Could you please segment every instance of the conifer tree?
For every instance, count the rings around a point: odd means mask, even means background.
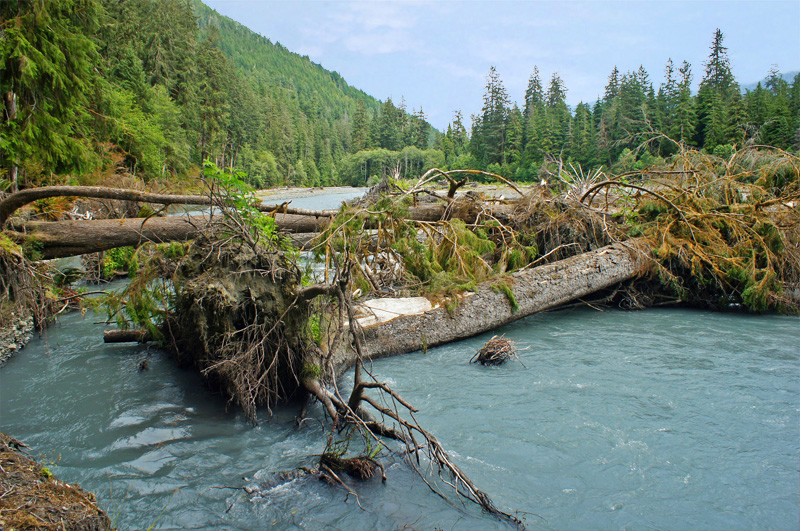
[[[378,144],[381,148],[393,151],[399,151],[402,147],[402,142],[403,126],[401,119],[403,112],[394,105],[391,98],[387,98],[386,102],[383,104],[378,122],[377,136],[378,140]]]
[[[566,103],[566,94],[567,90],[563,82],[557,73],[553,73],[546,95],[546,104],[547,128],[543,136],[543,149],[549,152],[559,152],[565,146],[567,142],[571,116]]]
[[[724,35],[718,28],[715,32],[708,61],[705,64],[705,74],[698,91],[697,104],[698,125],[696,138],[697,144],[711,150],[720,145],[734,142],[741,123],[741,94],[730,68],[730,61],[727,54],[727,49],[723,44]]]
[[[0,124],[0,166],[15,190],[18,185],[18,169],[22,164],[46,173],[88,170],[94,159],[89,145],[87,108],[96,77],[93,65],[97,59],[96,45],[89,36],[95,34],[102,10],[95,0],[60,0],[56,2],[36,2],[21,0],[5,0],[0,3],[0,88],[5,108],[4,118]]]
[[[789,84],[780,76],[777,66],[773,66],[765,84],[769,97],[766,113],[769,119],[763,126],[760,137],[760,142],[785,149],[790,147],[792,143],[794,130],[792,129],[791,98]]]
[[[506,129],[508,114],[508,95],[496,69],[493,65],[487,74],[481,119],[477,122],[479,126],[477,130],[473,132],[473,136],[479,135],[480,152],[473,154],[486,166],[493,164],[504,164],[506,152]]]
[[[524,152],[523,163],[527,168],[543,159],[543,136],[546,129],[546,121],[545,98],[538,68],[535,66],[529,80],[525,96],[525,104],[523,116],[524,122],[523,148]]]
[[[682,144],[689,145],[693,145],[693,140],[695,136],[696,124],[696,114],[694,108],[694,101],[691,94],[691,88],[692,76],[690,63],[684,60],[679,68],[680,78],[678,89],[674,121],[671,128],[668,131],[668,135],[673,139],[678,141]]]
[[[351,137],[352,135],[352,151],[356,152],[370,148],[370,139],[369,128],[366,103],[362,100],[359,100],[353,119]]]

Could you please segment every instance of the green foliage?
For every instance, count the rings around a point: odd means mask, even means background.
[[[102,264],[102,274],[104,278],[112,278],[117,271],[124,271],[134,276],[138,268],[138,261],[136,258],[136,251],[134,247],[129,246],[110,249],[104,253]]]
[[[401,179],[418,177],[431,168],[444,166],[444,155],[441,151],[432,149],[423,151],[415,147],[407,147],[399,151],[392,151],[382,148],[358,152],[344,157],[340,164],[338,173],[341,183],[356,186],[362,186],[370,182],[370,178],[376,181],[388,176],[394,177],[396,171]]]
[[[320,344],[322,339],[321,330],[322,312],[318,312],[313,314],[312,314],[308,321],[308,332],[310,336],[315,343]]]
[[[404,260],[406,270],[419,282],[427,284],[430,293],[443,295],[474,288],[475,283],[484,280],[494,273],[486,258],[495,250],[496,244],[487,238],[473,232],[460,220],[452,220],[446,224],[441,224],[438,228],[437,234],[431,233],[426,243],[418,241],[415,234],[397,239],[392,247]]]
[[[323,375],[323,371],[321,367],[313,363],[305,363],[302,368],[299,376],[301,380],[305,378],[317,379],[321,379]]]
[[[251,187],[244,182],[245,174],[236,170],[225,171],[217,167],[213,162],[206,160],[203,165],[203,174],[208,183],[213,197],[217,197],[219,206],[227,211],[227,215],[235,215],[243,220],[247,243],[253,246],[261,243],[267,246],[279,245],[285,251],[291,252],[293,247],[279,238],[274,218],[266,213],[259,211],[256,207],[260,202],[253,192]]]
[[[776,213],[760,207],[762,203],[787,203],[790,197],[796,196],[796,184],[786,189],[764,189],[757,184],[770,182],[769,175],[792,167],[794,172],[800,171],[800,159],[782,151],[745,149],[722,158],[700,152],[680,154],[682,168],[691,168],[694,173],[693,194],[687,194],[679,187],[664,187],[662,191],[671,202],[669,206],[661,202],[644,202],[638,212],[635,227],[639,233],[657,243],[653,254],[664,268],[659,271],[660,282],[683,300],[704,303],[717,299],[722,307],[739,303],[751,311],[774,310],[796,312],[797,308],[781,293],[783,284],[795,284],[800,278],[800,260],[796,251],[797,210],[786,209]],[[762,176],[755,184],[747,177],[751,172]]]
[[[508,279],[503,279],[491,286],[494,292],[505,294],[508,300],[513,314],[519,310],[519,305],[516,299],[512,289],[509,283]]]
[[[11,106],[6,108],[6,119],[0,121],[0,151],[3,169],[10,171],[17,166],[37,168],[39,172],[55,172],[86,171],[96,166],[97,162],[88,142],[90,97],[97,75],[93,65],[96,61],[96,44],[92,37],[98,25],[101,8],[95,0],[61,0],[57,2],[33,2],[22,0],[7,0],[0,3],[0,72],[0,92]]]

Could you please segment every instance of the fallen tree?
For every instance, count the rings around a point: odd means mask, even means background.
[[[403,313],[388,320],[360,327],[363,334],[363,352],[368,358],[373,358],[416,351],[486,332],[537,312],[553,308],[632,279],[646,272],[650,266],[646,247],[641,240],[615,244],[546,265],[512,273],[499,279],[487,281],[477,286],[475,291],[461,295],[452,307],[442,304],[422,313]]]

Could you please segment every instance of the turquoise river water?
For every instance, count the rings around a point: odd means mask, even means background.
[[[800,318],[727,314],[680,309],[659,309],[631,312],[580,309],[534,315],[495,331],[430,350],[374,362],[373,370],[420,410],[417,419],[438,437],[469,477],[504,510],[517,513],[533,529],[799,529],[800,518]],[[197,374],[177,368],[165,353],[139,345],[103,345],[98,315],[67,315],[0,369],[0,429],[26,442],[59,478],[93,491],[119,528],[242,529],[267,528],[338,529],[509,529],[509,525],[481,512],[476,506],[436,497],[399,456],[386,455],[387,482],[352,483],[361,507],[343,490],[308,478],[276,483],[272,474],[312,463],[324,444],[323,427],[316,421],[295,429],[296,404],[261,414],[259,427],[252,427],[236,409],[208,391]],[[517,341],[521,359],[492,369],[467,362],[495,332]],[[150,369],[137,370],[146,357]],[[317,406],[309,414],[323,419]]]

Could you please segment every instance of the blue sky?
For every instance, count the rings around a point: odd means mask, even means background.
[[[782,72],[800,70],[800,0],[758,1],[697,0],[580,1],[522,0],[374,0],[370,1],[274,0],[204,0],[207,5],[272,40],[342,75],[347,82],[381,100],[391,97],[398,104],[403,97],[409,110],[422,108],[435,128],[445,129],[457,109],[467,118],[480,110],[486,75],[491,65],[496,67],[512,101],[522,103],[529,76],[536,64],[545,87],[554,71],[566,82],[568,103],[593,102],[602,94],[608,76],[615,65],[623,72],[645,66],[656,89],[663,79],[664,66],[669,57],[677,64],[686,59],[692,66],[695,84],[700,81],[715,28],[723,30],[734,75],[742,85],[764,78],[775,63]]]

